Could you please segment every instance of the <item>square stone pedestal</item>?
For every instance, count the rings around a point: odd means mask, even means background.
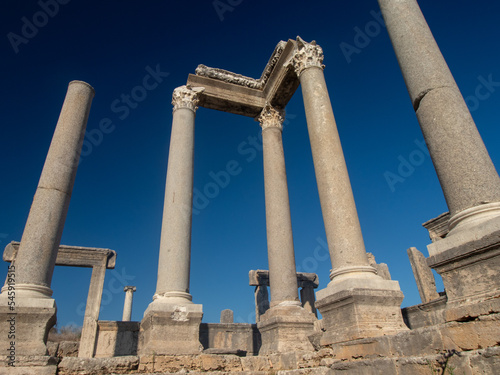
[[[261,334],[262,345],[259,351],[259,355],[264,355],[302,350],[307,351],[313,351],[314,349],[308,338],[308,336],[314,333],[314,322],[317,320],[314,314],[310,313],[300,306],[280,306],[278,305],[268,310],[261,317],[261,319],[257,326]]]
[[[401,312],[400,306],[404,296],[397,281],[383,279],[374,275],[373,278],[346,278],[340,281],[333,281],[324,289],[317,292],[316,306],[322,315],[325,332],[322,336],[320,342],[322,346],[351,340],[395,334],[408,329],[404,323]]]
[[[427,246],[430,256],[427,260],[428,265],[437,271],[442,277],[448,299],[445,314],[446,321],[456,321],[500,311],[500,216],[455,232],[451,231],[446,238],[435,242]]]
[[[193,304],[179,305],[161,302],[157,299],[150,304],[144,314],[144,317],[141,323],[139,335],[139,355],[152,355],[199,354],[203,349],[199,339],[200,335],[200,324],[202,319],[203,313],[201,304]]]
[[[7,293],[5,292],[0,295],[0,349],[0,374],[55,374],[57,369],[55,358],[48,356],[46,344],[49,330],[55,325],[57,308],[53,298],[21,298],[17,296],[14,300],[16,306],[12,310],[8,303],[12,301],[7,298]],[[13,362],[15,367],[10,367],[8,362]]]

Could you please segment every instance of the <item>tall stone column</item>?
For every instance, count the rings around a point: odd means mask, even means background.
[[[141,344],[139,350],[142,354],[187,354],[198,353],[201,349],[199,338],[199,326],[202,316],[202,305],[192,303],[192,297],[189,292],[193,181],[194,137],[194,123],[199,94],[205,89],[182,86],[173,91],[173,117],[166,183],[156,292],[151,303],[144,314],[141,326]]]
[[[124,287],[125,297],[124,306],[123,310],[122,321],[130,321],[131,319],[132,308],[133,298],[133,294],[136,290],[136,286],[126,286]]]
[[[302,91],[318,189],[332,265],[331,280],[327,288],[317,292],[316,306],[322,314],[327,332],[323,335],[322,344],[326,345],[334,342],[398,332],[405,328],[400,311],[400,304],[403,298],[398,282],[383,280],[369,264],[345,161],[323,73],[323,51],[315,42],[307,43],[298,37],[296,51],[290,62],[299,78]]]
[[[269,271],[269,279],[271,294],[271,308],[262,316],[258,326],[262,336],[262,346],[259,353],[266,354],[299,350],[313,350],[307,336],[313,333],[315,317],[303,309],[299,300],[297,282],[290,209],[282,137],[282,125],[284,118],[284,112],[266,105],[258,119],[262,128],[264,165],[267,241],[268,249]]]
[[[14,297],[17,316],[16,348],[18,356],[22,353],[29,355],[46,355],[45,341],[47,332],[55,322],[56,305],[50,288],[58,250],[68,210],[91,104],[95,91],[89,84],[81,81],[73,81],[69,83],[67,92],[28,217],[14,265]],[[7,338],[4,315],[12,311],[7,309],[7,301],[9,288],[5,285],[0,296],[0,336]]]
[[[430,257],[428,262],[443,278],[448,297],[448,308],[456,304],[455,312],[450,312],[449,319],[461,318],[460,314],[477,315],[478,307],[474,307],[474,312],[462,308],[461,303],[469,304],[474,300],[489,299],[482,311],[500,311],[500,302],[496,302],[496,307],[490,306],[500,293],[500,282],[496,276],[500,268],[499,243],[497,239],[500,232],[500,178],[491,160],[463,98],[416,1],[412,0],[378,0],[415,111],[441,185],[451,216],[448,224],[450,231],[446,238],[428,246]],[[488,251],[481,250],[481,255],[476,254],[478,249],[487,249]]]

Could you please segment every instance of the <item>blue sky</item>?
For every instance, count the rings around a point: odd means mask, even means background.
[[[116,269],[107,272],[100,318],[104,320],[121,320],[125,285],[136,285],[132,320],[140,320],[155,291],[164,190],[172,116],[171,95],[174,88],[184,84],[199,63],[258,78],[278,41],[300,36],[307,41],[315,39],[325,52],[325,75],[347,163],[367,250],[375,254],[377,261],[387,263],[393,278],[399,281],[405,296],[403,306],[415,305],[420,301],[405,249],[413,245],[427,255],[428,234],[420,224],[448,210],[429,156],[421,149],[422,136],[385,28],[379,22],[377,1],[261,1],[239,0],[116,2],[65,0],[55,4],[52,0],[14,2],[5,0],[0,13],[2,96],[0,104],[0,248],[21,236],[69,81],[77,79],[90,83],[96,90],[87,128],[88,133],[62,240],[62,244],[116,249],[118,255]],[[248,286],[249,269],[267,269],[263,171],[258,124],[252,119],[201,108],[197,111],[195,145],[195,212],[192,231],[191,293],[194,302],[204,304],[204,322],[218,322],[221,309],[232,308],[238,322],[254,322],[253,287]],[[499,135],[500,81],[500,52],[498,48],[500,4],[495,1],[420,1],[420,6],[465,98],[495,165],[500,165]],[[326,239],[321,214],[300,88],[288,105],[283,138],[288,179],[297,269],[319,274],[320,288],[326,287],[331,264],[323,245]],[[82,324],[91,269],[56,267],[52,287],[58,306],[58,325]],[[238,162],[239,172],[214,197],[202,199],[206,185],[232,161]],[[156,71],[157,85],[147,91],[139,88],[150,71]],[[108,123],[108,134],[97,131],[102,120]],[[8,264],[3,264],[0,276],[4,277]]]

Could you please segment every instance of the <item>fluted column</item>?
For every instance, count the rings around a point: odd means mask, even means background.
[[[133,294],[136,290],[136,286],[126,286],[124,287],[125,297],[124,306],[123,310],[122,321],[130,321],[131,319],[132,308],[133,298]]]
[[[161,297],[167,298],[174,303],[187,304],[191,303],[192,297],[189,293],[192,209],[193,181],[194,135],[194,123],[198,100],[198,95],[204,88],[191,88],[183,86],[174,90],[172,102],[173,106],[173,117],[165,192],[158,272],[157,286],[154,298]]]
[[[442,188],[451,216],[449,224],[451,230],[466,227],[468,222],[500,215],[500,179],[475,125],[474,121],[419,7],[416,0],[378,0],[414,108]]]
[[[262,112],[258,119],[262,128],[265,188],[266,221],[270,287],[271,291],[271,307],[282,303],[300,305],[298,294],[296,271],[289,200],[282,138],[282,125],[284,118],[284,112],[268,106]]]
[[[16,297],[46,298],[51,296],[53,292],[50,288],[58,250],[68,210],[79,161],[83,141],[91,104],[95,93],[93,88],[87,83],[80,81],[73,81],[69,83],[67,92],[36,191],[20,244],[15,263],[16,273]]]
[[[308,44],[298,37],[297,42],[298,48],[291,62],[300,80],[302,91],[317,183],[327,239],[332,265],[331,279],[353,273],[359,274],[363,273],[368,277],[375,276],[375,269],[369,265],[348,173],[337,128],[323,73],[323,50],[313,42]]]

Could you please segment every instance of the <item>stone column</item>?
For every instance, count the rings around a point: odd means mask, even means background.
[[[477,220],[477,216],[488,217],[500,215],[500,179],[486,149],[464,100],[417,3],[415,0],[379,0],[380,5],[395,52],[406,83],[407,88],[438,176],[451,216],[449,224],[450,228],[463,225],[470,221]]]
[[[418,5],[415,0],[378,0],[414,108],[442,188],[451,216],[448,223],[450,231],[446,238],[428,246],[430,257],[428,262],[442,277],[448,295],[447,319],[453,320],[468,316],[477,316],[478,312],[500,311],[500,282],[497,276],[500,265],[500,242],[498,238],[500,231],[500,179],[475,125],[473,119]],[[483,305],[465,309],[463,305],[470,305],[474,301]]]
[[[322,344],[326,345],[336,342],[397,332],[405,328],[400,311],[400,304],[403,298],[398,282],[384,280],[376,274],[376,270],[369,265],[343,152],[332,109],[323,72],[323,51],[315,42],[307,43],[298,37],[295,53],[289,62],[299,77],[302,90],[315,171],[332,266],[330,277],[331,281],[326,289],[318,291],[316,305],[322,314],[327,332],[323,335]]]
[[[280,304],[300,306],[298,292],[291,219],[282,137],[282,123],[284,119],[284,112],[271,107],[266,107],[258,119],[262,128],[264,171],[265,191],[266,223],[269,271],[269,282],[271,294],[270,308]]]
[[[133,294],[136,290],[136,286],[126,286],[124,287],[125,297],[124,306],[123,310],[122,321],[130,321],[131,319],[132,307],[133,298]]]
[[[199,340],[199,326],[202,316],[202,305],[192,303],[192,297],[189,291],[192,211],[194,140],[194,120],[200,93],[205,89],[182,86],[174,90],[172,103],[174,107],[166,183],[156,292],[151,303],[144,314],[141,326],[142,344],[138,350],[143,354],[196,354],[202,349]]]
[[[307,334],[312,334],[314,326],[314,316],[303,309],[298,296],[297,281],[289,201],[282,137],[282,125],[284,118],[284,112],[266,105],[258,119],[262,128],[263,146],[267,237],[269,268],[269,281],[271,293],[270,309],[261,318],[258,326],[262,336],[262,346],[258,354],[266,354],[299,350],[310,350],[312,346],[307,338]],[[291,322],[295,331],[291,332]]]
[[[16,336],[17,354],[38,355],[45,355],[46,351],[45,344],[46,334],[55,322],[56,307],[50,287],[58,250],[68,209],[79,161],[85,130],[94,93],[94,89],[88,84],[81,81],[73,81],[69,83],[67,92],[28,217],[15,263],[15,295],[18,318]],[[7,290],[5,286],[0,297],[0,314],[1,318],[0,333],[3,337],[7,337],[4,328],[4,313],[9,313],[6,309]]]
[[[191,304],[192,297],[189,293],[191,238],[193,179],[194,145],[194,123],[198,100],[197,95],[204,89],[183,86],[174,90],[172,103],[173,107],[173,119],[168,162],[160,248],[157,284],[155,298],[160,296],[169,299],[174,303]]]

